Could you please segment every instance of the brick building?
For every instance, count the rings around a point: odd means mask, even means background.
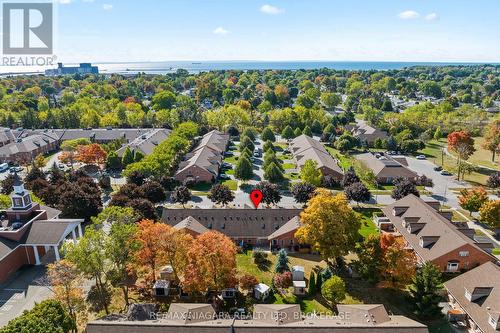
[[[323,176],[330,175],[336,179],[341,180],[343,176],[343,171],[338,165],[336,161],[328,152],[320,142],[306,135],[300,135],[292,140],[289,145],[291,153],[292,153],[297,164],[297,168],[302,168],[308,159],[316,162],[318,169],[322,172]]]
[[[12,205],[9,209],[0,212],[2,219],[0,223],[0,284],[8,279],[23,265],[40,265],[44,262],[61,259],[59,250],[63,243],[68,239],[76,242],[82,234],[81,224],[83,219],[59,219],[60,211],[31,201],[31,194],[26,190],[18,177],[14,183],[14,190],[11,195]]]
[[[386,225],[386,230],[391,230],[398,236],[404,237],[408,247],[414,251],[419,262],[432,261],[442,272],[455,272],[466,271],[490,261],[496,261],[495,257],[483,250],[483,244],[476,242],[473,238],[474,233],[467,228],[463,228],[460,224],[456,225],[448,219],[448,215],[439,213],[439,202],[427,202],[411,194],[381,209],[390,224],[390,228]]]
[[[211,230],[221,232],[230,238],[238,245],[248,244],[253,246],[269,248],[274,250],[284,248],[290,251],[297,251],[303,248],[309,248],[308,246],[300,244],[294,235],[296,231],[300,226],[300,220],[299,215],[302,209],[255,209],[251,208],[235,209],[218,209],[214,208],[206,209],[199,208],[189,209],[172,209],[164,208],[161,220],[177,229],[185,230],[192,235],[195,236]]]

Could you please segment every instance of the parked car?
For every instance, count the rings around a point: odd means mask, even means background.
[[[227,151],[225,153],[224,151],[224,156],[233,156],[234,155],[233,152]]]
[[[19,166],[15,166],[10,168],[10,173],[15,173],[22,172],[23,170],[23,168]]]
[[[221,165],[221,168],[224,169],[231,169],[233,168],[232,164],[231,164],[227,162],[223,162]]]
[[[438,172],[443,170],[441,166],[437,166],[433,168],[435,172],[436,170]]]
[[[4,163],[0,164],[0,172],[3,172],[8,170],[9,168],[9,167],[8,163]]]
[[[440,173],[441,175],[446,176],[450,176],[453,174],[451,173],[450,172],[446,170],[442,170]]]
[[[426,156],[424,155],[418,155],[417,154],[416,159],[421,160],[425,160],[426,158]]]
[[[221,179],[226,180],[230,179],[230,176],[226,174],[220,174],[219,177]]]

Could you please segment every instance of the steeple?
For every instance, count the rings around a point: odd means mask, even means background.
[[[28,210],[32,207],[32,203],[31,196],[29,191],[25,190],[23,182],[16,172],[14,178],[13,186],[14,190],[11,194],[12,208],[14,210]]]

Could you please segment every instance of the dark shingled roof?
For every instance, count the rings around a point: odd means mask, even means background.
[[[482,265],[460,275],[444,283],[446,289],[480,328],[484,333],[493,333],[498,332],[488,323],[490,315],[497,319],[500,311],[500,268],[493,263],[489,262]],[[490,293],[474,301],[469,301],[465,295],[466,291],[473,293],[475,288],[491,288]]]
[[[214,208],[208,209],[197,208],[193,209],[171,209],[163,208],[161,221],[170,225],[175,226],[190,216],[206,228],[211,230],[218,231],[230,237],[249,237],[266,238],[295,217],[299,216],[301,209],[218,209]]]

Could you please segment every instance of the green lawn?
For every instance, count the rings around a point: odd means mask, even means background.
[[[234,165],[236,164],[238,157],[236,156],[227,156],[229,157],[225,157],[223,161]]]
[[[457,170],[457,160],[452,157],[446,155],[443,150],[446,144],[446,139],[440,139],[439,141],[433,140],[427,143],[426,147],[417,153],[426,155],[428,159],[437,165],[442,167],[446,170],[456,174]],[[487,180],[489,176],[489,172],[483,169],[479,169],[477,172],[475,171],[470,174],[465,174],[465,180],[472,183],[476,185],[485,185]]]
[[[229,187],[232,191],[236,191],[237,189],[237,181],[232,179],[227,179],[229,180],[223,180],[221,183]]]
[[[374,222],[373,221],[373,213],[376,212],[380,212],[380,210],[376,208],[355,208],[355,211],[359,213],[362,219],[361,222],[362,223],[361,228],[359,232],[364,238],[368,237],[371,234],[375,234],[379,233]]]
[[[338,150],[331,147],[325,145],[325,147],[330,154],[339,161],[339,165],[343,170],[347,170],[351,165],[352,167],[353,160],[352,162],[352,157],[341,154]]]
[[[296,167],[296,165],[292,163],[285,163],[282,165],[285,170],[290,169],[295,169]]]
[[[492,254],[496,255],[500,255],[500,248],[495,248],[492,250]]]
[[[290,180],[299,180],[300,178],[300,177],[299,173],[295,172],[291,172],[293,173],[284,173],[284,177]]]
[[[474,137],[474,146],[476,150],[470,157],[468,160],[468,162],[478,165],[486,166],[487,167],[500,169],[500,162],[499,164],[500,159],[496,158],[494,163],[491,160],[492,155],[490,151],[486,150],[482,147],[484,140],[482,137]],[[455,156],[456,156],[456,153],[449,151]]]

